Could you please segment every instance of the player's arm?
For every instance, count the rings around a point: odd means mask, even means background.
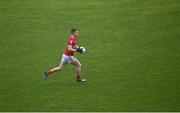
[[[75,48],[77,52],[82,53],[83,53],[83,50],[77,45],[75,45],[74,48]]]
[[[73,46],[69,45],[68,46],[68,51],[70,51],[82,53],[84,51],[78,47],[77,49],[71,47]]]
[[[78,49],[72,48],[72,45],[68,45],[68,51],[71,51],[76,52],[77,50]]]
[[[74,48],[77,49],[80,47],[77,45],[75,45]]]

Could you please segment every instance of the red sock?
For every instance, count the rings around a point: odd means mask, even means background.
[[[54,71],[48,70],[48,74],[52,74],[53,72]]]
[[[80,75],[77,75],[77,80],[80,80]]]

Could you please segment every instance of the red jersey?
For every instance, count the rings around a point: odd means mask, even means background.
[[[68,45],[71,45],[73,49],[76,44],[77,46],[77,43],[78,37],[74,37],[72,34],[68,40],[68,43],[64,51],[64,54],[68,56],[74,56],[74,52],[72,51],[68,51]]]

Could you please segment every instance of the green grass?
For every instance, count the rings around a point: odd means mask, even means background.
[[[180,0],[87,0],[9,0],[1,0],[0,3],[0,92],[0,111],[180,111],[180,86],[179,82],[180,78],[180,34],[179,30],[180,20]],[[80,32],[79,43],[87,49],[86,54],[76,54],[76,56],[81,62],[83,66],[82,74],[88,81],[84,84],[79,84],[75,82],[75,67],[69,65],[63,72],[55,74],[44,81],[42,77],[43,72],[58,65],[69,35],[69,31],[72,27],[76,27],[80,28]]]

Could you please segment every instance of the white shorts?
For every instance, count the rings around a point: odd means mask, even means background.
[[[62,57],[62,58],[61,62],[66,63],[70,63],[74,61],[78,61],[77,60],[74,56],[68,56],[63,54]]]

